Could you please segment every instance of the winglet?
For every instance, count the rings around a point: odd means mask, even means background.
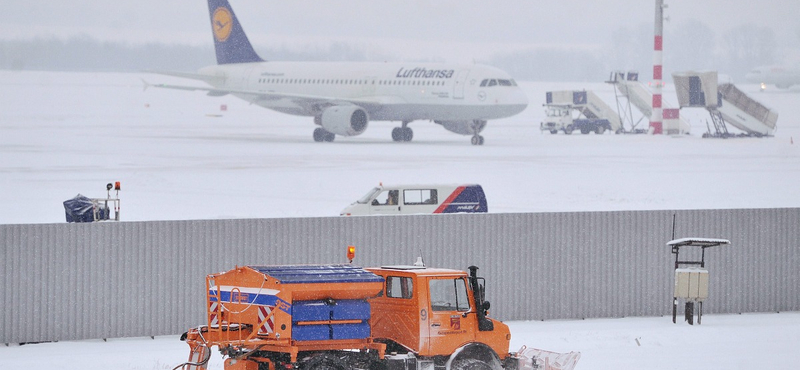
[[[218,64],[227,64],[240,63],[259,62],[264,61],[255,52],[245,33],[227,0],[208,0],[212,33],[214,39],[216,55]]]

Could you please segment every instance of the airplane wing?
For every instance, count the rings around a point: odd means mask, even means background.
[[[193,73],[172,71],[150,70],[146,70],[143,72],[149,73],[165,75],[171,76],[191,79],[203,81],[212,85],[216,83],[221,85],[224,81],[225,77],[221,76],[217,76],[204,74]]]
[[[223,96],[229,94],[252,96],[251,102],[255,103],[261,100],[274,100],[285,99],[290,100],[296,104],[304,107],[310,111],[317,111],[327,106],[351,104],[358,105],[370,111],[379,109],[383,105],[395,102],[396,98],[392,97],[378,97],[348,98],[332,97],[315,95],[253,90],[231,89],[223,88],[160,84],[151,84],[144,80],[145,90],[149,87],[175,89],[189,91],[206,91],[208,96]]]

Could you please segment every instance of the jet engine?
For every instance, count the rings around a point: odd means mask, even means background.
[[[362,134],[366,130],[369,120],[367,112],[363,109],[354,105],[337,105],[326,108],[319,117],[318,123],[327,131],[342,136],[354,136]]]

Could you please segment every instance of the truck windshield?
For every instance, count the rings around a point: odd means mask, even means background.
[[[361,198],[357,201],[357,203],[362,204],[367,204],[376,194],[380,192],[380,188],[375,187],[371,190]]]

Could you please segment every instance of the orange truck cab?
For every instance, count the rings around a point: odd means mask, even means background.
[[[518,356],[509,353],[510,332],[507,325],[488,317],[489,303],[484,300],[484,282],[477,274],[478,267],[470,267],[470,273],[456,270],[428,268],[419,261],[413,265],[372,268],[366,269],[347,264],[335,265],[247,266],[208,276],[206,282],[207,301],[206,305],[207,323],[190,330],[181,337],[191,348],[189,361],[181,366],[189,370],[205,369],[215,345],[225,358],[225,370],[278,370],[289,369],[312,370],[517,370],[522,367]]]

